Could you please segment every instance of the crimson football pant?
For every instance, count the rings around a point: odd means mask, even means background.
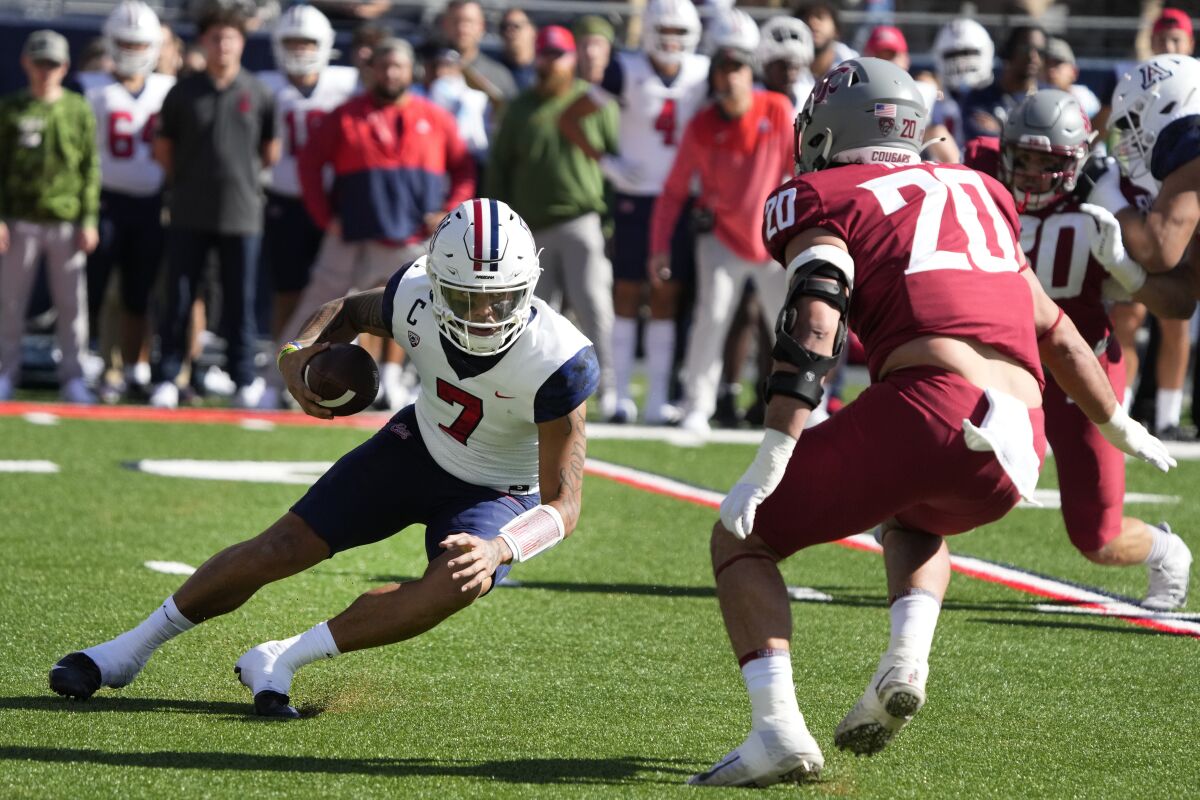
[[[830,418],[802,433],[779,487],[759,506],[753,531],[783,558],[805,547],[868,531],[892,517],[904,528],[944,536],[963,532],[1002,518],[1021,499],[1018,491],[992,452],[975,452],[966,447],[962,427],[963,418],[980,426],[989,406],[983,390],[940,368],[923,366],[897,370],[865,390],[858,398]],[[1040,461],[1046,452],[1042,409],[1029,409],[1035,448]]]
[[[1046,418],[1046,435],[1053,452],[1060,487],[1062,515],[1072,544],[1083,553],[1099,550],[1121,533],[1125,487],[1125,471],[1124,454],[1103,438],[1098,429],[1064,393],[1048,374],[1043,401]],[[1098,357],[1118,398],[1122,398],[1126,383],[1125,368],[1119,347],[1114,338],[1107,351]]]

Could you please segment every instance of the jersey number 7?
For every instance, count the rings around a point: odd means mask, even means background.
[[[468,439],[481,422],[483,414],[483,404],[481,399],[450,383],[439,377],[436,381],[436,392],[439,399],[451,405],[462,405],[462,410],[452,423],[448,426],[439,424],[439,428],[466,446]]]

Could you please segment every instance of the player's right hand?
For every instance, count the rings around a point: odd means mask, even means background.
[[[768,489],[755,483],[739,482],[732,487],[720,505],[720,515],[723,526],[739,539],[744,540],[752,533],[757,509],[770,493]]]
[[[330,343],[326,342],[307,347],[285,354],[280,360],[278,366],[288,391],[307,415],[322,419],[332,419],[333,415],[332,410],[318,404],[322,398],[308,387],[304,379],[304,367],[313,356],[330,347]]]
[[[649,257],[647,261],[647,278],[652,286],[657,287],[671,278],[670,257],[669,253],[659,253]]]

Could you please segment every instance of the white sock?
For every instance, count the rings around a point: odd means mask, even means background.
[[[138,362],[131,365],[125,365],[123,369],[124,379],[128,385],[149,385],[151,380],[151,374],[150,365],[145,362]]]
[[[893,657],[899,656],[906,659],[913,659],[922,664],[927,664],[941,605],[932,595],[922,592],[916,592],[899,597],[890,607],[891,630],[888,652],[881,661],[881,667]]]
[[[648,389],[645,407],[649,415],[657,415],[660,409],[668,403],[672,373],[672,368],[675,345],[675,322],[671,320],[661,320],[653,319],[647,324],[645,338],[646,364]]]
[[[381,383],[390,386],[398,385],[400,383],[403,369],[401,364],[390,362],[385,362],[381,365],[380,372]]]
[[[1122,403],[1124,409],[1127,413],[1132,405],[1134,394],[1132,387],[1126,387],[1123,398]]]
[[[741,669],[751,703],[752,719],[752,729],[759,730],[766,728],[785,728],[796,724],[805,725],[797,703],[793,678],[790,651],[777,651],[772,654],[750,660]]]
[[[1156,429],[1160,431],[1168,427],[1180,425],[1183,399],[1183,389],[1163,389],[1159,388],[1156,393]]]
[[[96,663],[100,670],[103,683],[108,686],[117,687],[124,686],[134,678],[158,647],[177,635],[193,628],[195,624],[184,617],[179,611],[172,596],[135,628],[109,641],[82,651]]]
[[[1151,533],[1152,540],[1149,553],[1144,563],[1151,567],[1160,567],[1168,552],[1173,534],[1170,534],[1157,526],[1147,525]]]
[[[301,634],[283,642],[288,647],[278,657],[278,662],[293,673],[300,668],[314,661],[324,658],[330,658],[341,654],[328,628],[327,622],[323,621]]]
[[[617,316],[614,320],[611,337],[614,378],[619,399],[624,400],[630,398],[630,386],[634,368],[636,349],[637,321],[633,318]]]

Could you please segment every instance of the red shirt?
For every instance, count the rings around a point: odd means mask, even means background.
[[[970,339],[992,347],[1015,360],[1044,384],[1037,344],[1031,292],[1019,271],[1026,268],[1019,244],[1019,223],[1010,193],[994,179],[962,166],[925,163],[897,168],[882,164],[845,165],[799,176],[775,191],[768,200],[762,235],[773,257],[782,264],[787,243],[802,231],[820,226],[844,240],[856,265],[848,322],[863,342],[872,378],[877,380],[880,367],[895,348],[919,337],[937,335]]]
[[[715,213],[715,236],[736,255],[751,261],[767,261],[769,256],[758,233],[762,225],[763,200],[784,179],[791,175],[793,159],[792,123],[793,111],[790,101],[782,94],[755,90],[750,109],[738,119],[728,119],[715,104],[707,106],[689,121],[661,195],[655,204],[651,225],[650,255],[669,252],[672,233],[679,214],[690,194],[693,176],[699,176],[701,189],[699,204]]]
[[[318,225],[324,229],[335,215],[340,219],[344,241],[381,240],[400,243],[418,242],[431,234],[424,221],[425,214],[449,211],[475,194],[475,167],[450,113],[422,97],[410,95],[402,103],[381,105],[369,95],[358,95],[325,116],[298,155],[298,170],[305,207]],[[331,165],[334,175],[332,192],[326,193],[324,178],[325,165]]]
[[[1081,201],[1072,195],[1041,209],[1028,209],[1020,215],[1020,238],[1023,251],[1049,297],[1054,299],[1076,326],[1085,340],[1094,346],[1110,335],[1112,330],[1103,296],[1103,284],[1109,276],[1104,267],[1091,256],[1091,241],[1096,229],[1093,219],[1078,210]],[[963,163],[988,175],[997,176],[1000,164],[1000,143],[997,137],[979,137],[968,143]],[[1138,204],[1138,194],[1149,195],[1128,181],[1122,179],[1122,191],[1131,203]]]

